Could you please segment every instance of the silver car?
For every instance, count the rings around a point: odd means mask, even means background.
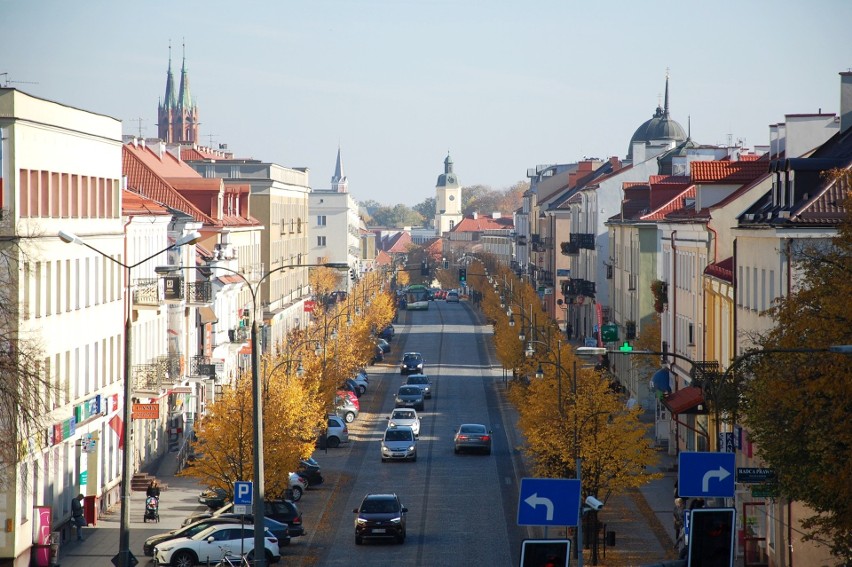
[[[381,458],[383,463],[389,460],[407,460],[416,461],[417,457],[417,439],[411,427],[388,427],[384,434],[381,445]]]
[[[431,399],[432,395],[431,390],[431,382],[426,374],[417,374],[415,375],[409,375],[405,384],[419,387],[423,392],[424,398]]]
[[[388,428],[403,427],[411,427],[416,437],[418,437],[420,432],[420,419],[415,409],[411,408],[398,408],[393,410],[391,415],[388,419]]]
[[[395,399],[395,407],[410,407],[420,411],[424,410],[424,396],[420,387],[416,386],[403,385],[399,389]]]

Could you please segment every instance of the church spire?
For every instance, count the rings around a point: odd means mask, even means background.
[[[342,164],[341,149],[338,145],[338,149],[334,174],[331,179],[331,190],[342,193],[348,192],[348,180],[344,174],[344,170]]]
[[[183,44],[183,59],[181,72],[180,89],[178,106],[183,109],[190,110],[193,106],[190,93],[188,73],[186,67],[185,44]]]
[[[171,46],[169,42],[169,53],[167,77],[166,88],[164,102],[164,108],[169,109],[176,107],[176,97],[174,87],[174,78],[172,69]]]
[[[669,116],[669,71],[667,68],[666,75],[665,95],[664,104],[664,116],[667,117]]]

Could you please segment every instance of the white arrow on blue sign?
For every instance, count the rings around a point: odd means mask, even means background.
[[[680,452],[679,459],[678,494],[682,497],[733,497],[735,493],[735,453],[707,452]]]
[[[244,481],[235,481],[234,486],[234,505],[251,505],[253,498],[253,487],[252,482]]]
[[[580,481],[575,479],[522,478],[519,495],[518,516],[518,525],[541,526],[574,526],[578,524],[580,500]]]

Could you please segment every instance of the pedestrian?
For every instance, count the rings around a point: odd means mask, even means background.
[[[566,326],[566,336],[568,340],[571,340],[573,336],[573,326],[570,322]]]
[[[684,515],[686,508],[685,503],[683,498],[678,497],[674,499],[673,520],[674,533],[676,537],[676,541],[674,545],[676,550],[683,539]]]
[[[86,522],[83,510],[83,504],[84,496],[82,493],[72,500],[72,522],[76,529],[77,541],[83,541],[83,528],[86,524]]]
[[[152,479],[146,491],[146,497],[154,497],[159,499],[160,495],[160,489],[158,481],[156,479]]]

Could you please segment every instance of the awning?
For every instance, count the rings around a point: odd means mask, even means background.
[[[198,311],[200,322],[201,324],[214,323],[218,322],[218,318],[212,308],[207,306],[199,306]]]
[[[706,413],[706,408],[704,404],[704,398],[702,389],[700,387],[690,386],[663,397],[662,402],[673,414],[685,414],[683,413],[693,414]]]
[[[652,376],[651,383],[653,388],[659,391],[669,393],[671,392],[670,379],[670,371],[666,368],[661,368]]]

